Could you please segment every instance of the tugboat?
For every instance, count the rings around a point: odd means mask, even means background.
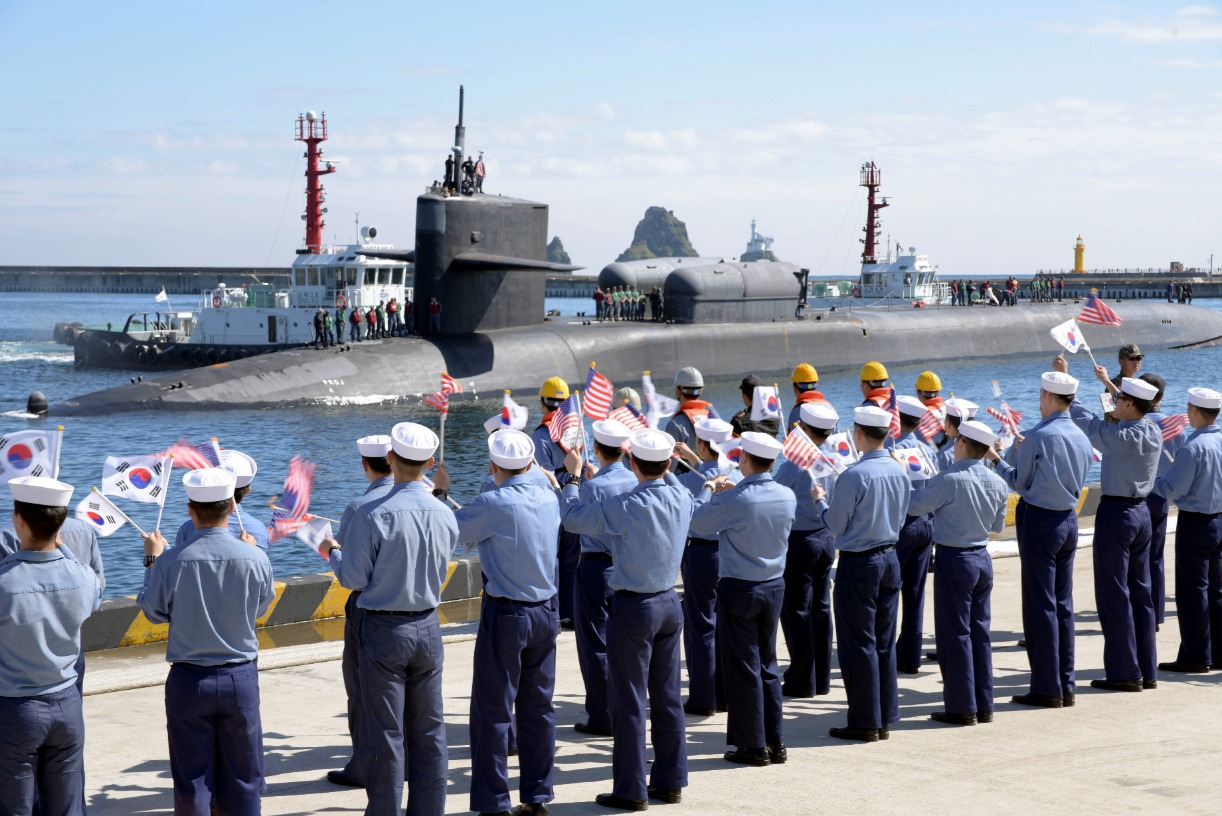
[[[296,251],[288,289],[279,289],[266,282],[238,288],[221,286],[203,293],[197,311],[134,312],[120,331],[85,329],[60,323],[55,330],[56,341],[73,346],[77,366],[145,370],[172,370],[209,365],[306,345],[315,341],[313,319],[318,310],[370,309],[394,299],[404,308],[412,301],[413,264],[384,254],[374,258],[370,253],[394,253],[393,245],[376,243],[377,229],[372,226],[358,227],[359,237],[355,245],[323,246],[325,190],[319,178],[336,171],[335,163],[322,161],[321,143],[328,138],[326,116],[309,111],[296,119],[295,140],[306,143],[306,175],[305,246]]]

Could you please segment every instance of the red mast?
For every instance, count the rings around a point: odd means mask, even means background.
[[[871,264],[876,263],[875,248],[881,229],[881,223],[877,215],[881,209],[887,207],[888,203],[885,198],[876,199],[876,193],[881,184],[881,172],[872,161],[862,165],[860,176],[860,186],[866,187],[868,191],[867,210],[867,219],[865,228],[864,249],[862,257],[862,264]]]
[[[307,150],[304,156],[307,160],[305,175],[307,180],[306,193],[306,209],[304,217],[306,224],[306,245],[304,250],[299,250],[297,254],[317,254],[321,252],[323,230],[325,226],[322,216],[327,210],[322,206],[325,201],[324,189],[319,180],[321,176],[335,172],[335,166],[328,161],[323,168],[318,167],[323,153],[319,146],[322,142],[327,140],[327,124],[324,112],[320,118],[312,110],[296,119],[295,140],[306,142]]]

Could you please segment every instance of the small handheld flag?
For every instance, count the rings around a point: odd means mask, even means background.
[[[627,402],[609,413],[608,419],[617,421],[624,425],[631,430],[642,430],[648,428],[644,415],[637,411],[630,402]]]
[[[795,427],[786,437],[783,445],[782,452],[787,460],[802,470],[809,470],[822,455],[818,448],[799,427]]]
[[[220,447],[215,437],[204,443],[194,445],[184,438],[175,443],[158,455],[163,456],[170,455],[174,457],[173,465],[191,470],[198,469],[220,467]]]
[[[169,455],[145,455],[128,457],[106,457],[103,468],[101,494],[120,497],[136,501],[151,503],[161,503],[165,489],[164,476],[166,470],[172,467]]]
[[[1082,311],[1077,317],[1082,323],[1111,326],[1120,326],[1122,322],[1121,317],[1098,297],[1093,289],[1089,295]]]
[[[593,362],[589,368],[585,388],[585,398],[583,404],[584,414],[594,420],[601,420],[606,419],[610,410],[614,391],[614,387],[611,381],[597,371]]]
[[[1177,414],[1166,416],[1159,420],[1159,425],[1162,431],[1162,439],[1164,444],[1175,439],[1183,434],[1188,425],[1188,419],[1187,414]]]
[[[647,424],[651,428],[657,428],[663,417],[674,414],[679,408],[679,402],[673,398],[656,393],[649,371],[645,371],[642,376],[642,393],[645,399],[646,417]]]
[[[306,519],[313,483],[317,469],[316,464],[295,456],[290,463],[284,484],[284,489],[273,512],[272,521],[269,527],[269,540],[274,542],[294,532]]]
[[[7,484],[11,479],[24,476],[41,476],[54,477],[56,469],[55,463],[58,459],[58,431],[26,430],[0,436],[0,484]]]
[[[441,372],[441,393],[448,397],[451,394],[463,392],[463,388],[460,382],[451,377],[447,372]]]
[[[510,391],[506,391],[503,398],[503,404],[501,416],[501,428],[512,428],[516,423],[520,427],[525,427],[527,423],[527,410],[515,402],[510,395]]]
[[[857,461],[858,453],[853,442],[851,432],[845,431],[829,436],[825,443],[825,450],[830,451],[831,455],[837,458],[842,468],[853,464]]]
[[[891,420],[887,434],[887,439],[897,439],[901,432],[900,413],[898,409],[897,396],[894,386],[891,386],[886,406],[891,415]]]
[[[327,554],[322,551],[321,545],[324,540],[332,537],[331,521],[319,517],[309,516],[295,532],[296,537],[308,545],[323,558],[328,558]]]
[[[121,528],[127,522],[127,517],[104,496],[95,489],[85,496],[76,506],[74,513],[77,518],[83,521],[99,536],[108,537]]]
[[[927,480],[935,474],[936,470],[928,454],[928,449],[922,445],[911,447],[893,449],[892,455],[903,467],[910,480],[914,482]]]
[[[562,402],[553,414],[548,426],[550,436],[552,440],[562,445],[568,450],[580,448],[581,429],[581,419],[575,394]]]
[[[1087,346],[1082,334],[1075,321],[1071,319],[1050,329],[1050,336],[1060,345],[1071,353],[1076,353]]]
[[[751,420],[756,422],[772,419],[779,419],[781,415],[781,407],[777,388],[773,386],[756,386],[754,390],[751,414]]]
[[[918,431],[926,441],[932,441],[938,434],[942,432],[942,424],[940,419],[935,411],[929,409],[922,417],[918,424]]]

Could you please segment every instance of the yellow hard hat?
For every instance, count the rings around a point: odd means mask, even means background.
[[[817,382],[819,378],[816,369],[811,365],[807,363],[802,363],[794,368],[790,382],[797,383]]]
[[[539,394],[540,398],[562,400],[568,398],[570,394],[568,384],[561,378],[557,376],[553,376],[545,381],[542,385]]]
[[[860,380],[869,382],[886,380],[889,376],[884,365],[876,361],[870,361],[863,366],[860,376]]]
[[[937,374],[931,371],[924,371],[918,375],[915,386],[918,391],[932,392],[941,391],[942,385]]]

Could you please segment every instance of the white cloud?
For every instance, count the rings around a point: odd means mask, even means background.
[[[103,166],[111,173],[123,175],[138,174],[143,174],[147,172],[148,166],[144,160],[128,157],[110,157],[103,162]]]

